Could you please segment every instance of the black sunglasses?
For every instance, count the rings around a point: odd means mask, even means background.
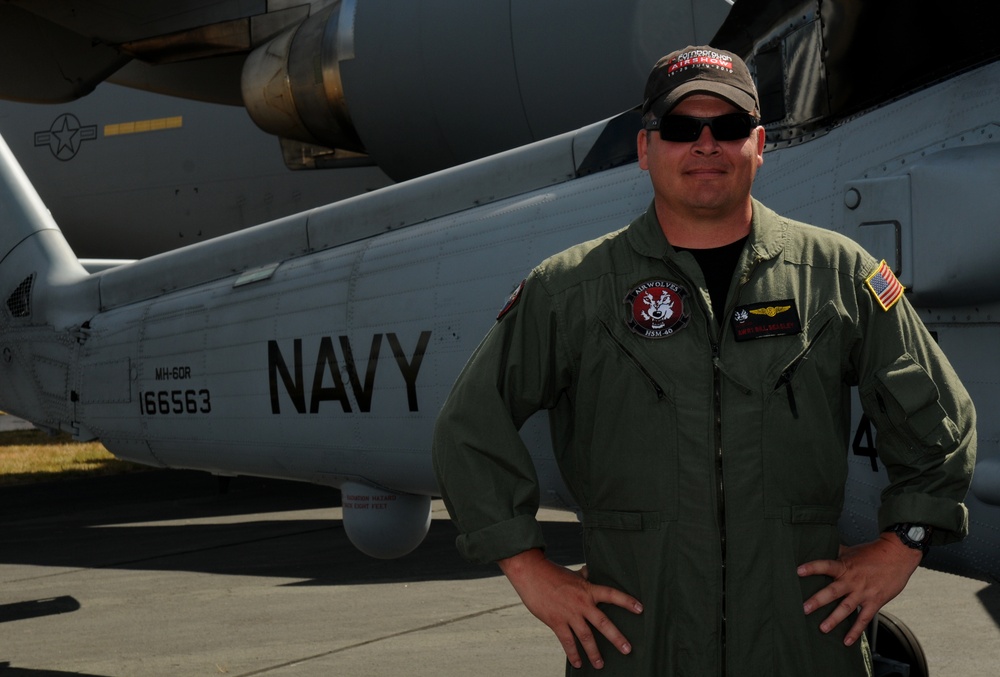
[[[649,122],[646,126],[646,130],[658,130],[662,140],[673,142],[695,142],[700,136],[703,128],[707,126],[716,141],[731,141],[745,139],[749,137],[752,130],[759,124],[759,120],[748,113],[740,112],[707,118],[669,114]]]

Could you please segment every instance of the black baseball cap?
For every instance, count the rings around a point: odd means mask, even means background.
[[[743,111],[750,113],[759,112],[759,99],[754,82],[744,61],[738,56],[728,51],[707,46],[690,46],[664,56],[655,64],[648,77],[644,93],[643,115],[651,112],[658,118],[667,113],[685,97],[694,93],[705,93],[721,97]]]

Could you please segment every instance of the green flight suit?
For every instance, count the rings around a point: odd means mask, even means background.
[[[958,540],[967,532],[966,494],[975,460],[975,413],[965,389],[905,298],[884,310],[866,282],[879,264],[856,244],[835,233],[785,219],[754,200],[752,228],[729,289],[725,318],[715,323],[701,270],[690,253],[674,251],[661,232],[652,207],[624,230],[572,248],[543,262],[528,277],[520,294],[473,354],[441,412],[435,431],[434,460],[446,504],[460,532],[457,544],[464,557],[477,562],[495,561],[544,544],[535,517],[539,496],[535,470],[517,430],[534,411],[548,409],[556,459],[583,516],[585,555],[591,581],[624,590],[644,603],[641,616],[607,604],[604,610],[633,645],[632,655],[623,656],[596,632],[606,667],[599,674],[744,677],[865,675],[868,669],[864,644],[842,646],[851,618],[827,636],[817,629],[833,606],[805,616],[801,604],[830,580],[824,577],[798,578],[797,564],[838,556],[838,521],[843,507],[850,428],[850,387],[857,384],[865,410],[877,426],[879,454],[891,477],[878,516],[880,529],[901,521],[932,525],[935,545]]]

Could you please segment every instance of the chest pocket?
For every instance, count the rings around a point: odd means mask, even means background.
[[[575,392],[573,431],[573,471],[567,481],[577,483],[584,508],[621,511],[660,512],[669,515],[677,514],[677,423],[672,384],[661,376],[654,376],[646,358],[630,347],[627,337],[619,336],[605,320],[597,319],[587,329],[580,356]]]
[[[772,504],[795,505],[840,506],[847,469],[847,439],[849,424],[849,386],[845,383],[841,336],[843,330],[842,319],[835,304],[830,301],[806,321],[800,343],[781,355],[766,374],[764,388],[763,478],[765,495]]]
[[[827,370],[832,378],[840,373],[839,355],[824,354],[825,342],[835,349],[834,335],[839,333],[836,326],[837,313],[834,304],[830,302],[808,321],[802,335],[804,341],[792,358],[790,351],[775,363],[782,366],[774,382],[773,391],[783,390],[787,397],[789,411],[794,419],[799,417],[798,407],[796,401],[796,390],[802,391],[804,386],[811,386],[816,384],[804,382],[810,381],[810,373]]]

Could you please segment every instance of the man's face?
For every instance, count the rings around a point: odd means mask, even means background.
[[[674,218],[723,218],[741,210],[748,210],[750,189],[758,167],[763,164],[764,131],[762,127],[755,128],[747,139],[728,141],[716,141],[706,126],[695,142],[669,142],[660,138],[659,132],[640,131],[637,142],[640,167],[650,173],[658,209],[665,209],[664,215]],[[726,100],[709,95],[694,94],[682,100],[669,114],[709,118],[740,111]]]

